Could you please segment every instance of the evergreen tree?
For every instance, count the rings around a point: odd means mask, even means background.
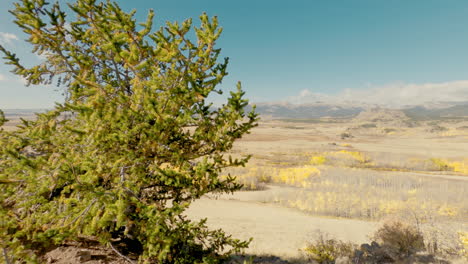
[[[215,192],[232,192],[241,188],[232,177],[220,178],[220,172],[227,167],[244,165],[249,157],[233,158],[225,153],[232,148],[234,142],[256,126],[257,113],[244,110],[248,104],[239,83],[236,91],[231,93],[226,103],[219,107],[213,107],[206,99],[211,93],[222,93],[217,87],[227,74],[228,59],[219,62],[220,49],[214,46],[222,31],[216,17],[210,18],[205,14],[200,15],[201,24],[192,31],[192,19],[168,24],[152,32],[153,11],[149,12],[146,22],[137,24],[134,18],[135,11],[126,14],[115,2],[90,0],[80,0],[68,5],[71,13],[66,13],[58,3],[50,5],[43,0],[20,0],[10,12],[15,18],[15,23],[26,33],[35,53],[46,57],[45,61],[31,68],[23,66],[15,54],[0,46],[7,64],[13,65],[13,72],[35,85],[55,83],[63,88],[67,99],[62,103],[57,103],[54,109],[38,115],[35,121],[26,121],[14,131],[0,130],[0,245],[4,250],[5,258],[17,261],[39,262],[38,255],[52,246],[90,236],[109,246],[119,243],[138,256],[141,263],[215,263],[223,257],[246,247],[249,243],[234,239],[219,230],[212,231],[207,228],[204,220],[197,222],[188,220],[183,213],[190,203],[205,194]],[[6,120],[1,112],[0,125]],[[196,36],[196,41],[190,40],[189,35]],[[72,14],[74,21],[67,20]]]

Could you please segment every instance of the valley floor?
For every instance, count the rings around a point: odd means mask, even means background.
[[[333,237],[357,243],[369,242],[367,236],[373,233],[379,225],[375,222],[349,219],[341,219],[312,216],[294,209],[282,207],[274,204],[262,203],[260,197],[274,191],[278,191],[282,187],[272,186],[271,190],[248,192],[239,192],[233,195],[224,195],[220,197],[204,198],[193,203],[187,212],[188,216],[192,219],[208,218],[207,224],[214,229],[220,228],[237,238],[247,240],[252,236],[253,240],[246,252],[247,254],[266,255],[273,255],[292,258],[301,256],[300,249],[304,247],[311,241],[318,236],[320,232],[329,234]]]

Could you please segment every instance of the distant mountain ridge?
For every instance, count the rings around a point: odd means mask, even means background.
[[[419,106],[406,109],[403,110],[408,117],[415,119],[428,119],[445,118],[468,117],[468,103],[466,104],[456,105],[444,108],[428,108],[423,106]]]
[[[262,103],[256,104],[256,111],[265,118],[278,119],[303,119],[326,118],[354,118],[364,112],[374,109],[383,109],[396,110],[400,111],[410,118],[415,119],[427,119],[450,118],[468,117],[468,102],[463,103],[458,103],[450,104],[446,103],[444,108],[440,106],[434,108],[426,106],[410,106],[400,109],[393,109],[382,107],[376,105],[354,104],[332,104],[322,103],[308,104],[274,103]]]
[[[355,118],[362,113],[372,111],[372,109],[383,109],[396,110],[400,111],[410,118],[420,120],[446,118],[468,118],[468,102],[456,102],[452,103],[448,102],[430,104],[422,106],[407,106],[400,109],[394,109],[376,105],[353,103],[337,104],[320,102],[308,104],[276,103],[273,102],[269,103],[256,103],[256,110],[264,119],[306,119],[329,118]],[[27,115],[32,115],[36,112],[43,112],[47,109],[2,109],[7,118],[18,118]],[[248,105],[248,110],[252,109],[252,105]]]
[[[265,103],[263,104],[256,104],[256,110],[261,116],[265,116],[273,118],[289,118],[296,119],[319,118],[329,117],[336,118],[351,118],[357,115],[365,109],[358,106],[341,106],[337,105],[317,104],[296,105],[292,104],[283,104]]]

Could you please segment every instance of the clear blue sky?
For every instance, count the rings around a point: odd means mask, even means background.
[[[224,30],[218,46],[222,48],[222,56],[230,57],[229,75],[223,84],[223,89],[231,89],[239,79],[252,102],[295,100],[300,95],[312,98],[312,94],[337,95],[358,91],[365,97],[365,90],[374,91],[382,89],[389,93],[397,86],[404,95],[428,86],[434,98],[441,92],[456,90],[453,97],[468,96],[468,51],[468,0],[361,0],[281,1],[263,0],[251,1],[187,0],[157,1],[133,0],[129,1],[119,0],[119,4],[126,10],[137,9],[137,19],[143,21],[148,9],[152,7],[156,11],[155,26],[159,27],[166,20],[179,21],[192,16],[196,25],[200,14],[205,11],[211,16],[217,15]],[[53,101],[61,99],[52,88],[34,87],[22,88],[23,84],[8,73],[9,67],[2,65],[0,69],[0,108],[49,107]],[[29,53],[29,47],[21,41],[26,37],[12,24],[12,16],[5,11],[12,6],[12,0],[2,0],[0,11],[0,32],[18,35],[18,40],[13,39],[4,45],[14,51],[27,62],[37,62],[37,58]]]

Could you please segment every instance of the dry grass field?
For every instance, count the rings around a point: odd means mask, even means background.
[[[208,218],[208,224],[214,228],[222,228],[235,237],[243,239],[253,238],[250,248],[245,252],[250,256],[268,256],[265,261],[256,263],[309,263],[302,249],[322,234],[327,234],[333,238],[358,244],[370,241],[372,235],[386,220],[397,219],[415,225],[423,231],[426,244],[439,252],[450,255],[463,251],[463,236],[466,244],[468,228],[468,120],[416,121],[410,125],[399,122],[372,122],[356,119],[325,120],[263,120],[249,135],[237,142],[231,154],[235,156],[249,154],[253,157],[246,167],[225,171],[223,176],[234,175],[240,183],[244,183],[244,190],[231,195],[211,195],[194,202],[187,212],[188,216],[194,219]],[[6,111],[7,118],[11,120],[5,127],[8,131],[20,123],[19,116],[27,119],[34,118],[29,112]]]
[[[464,129],[468,122],[463,120],[423,121],[408,127],[390,123],[361,123],[356,120],[329,120],[323,122],[284,120],[262,121],[259,126],[235,146],[233,155],[252,154],[252,159],[245,168],[235,168],[224,173],[237,176],[238,181],[244,184],[244,192],[216,197],[212,197],[196,202],[188,213],[197,218],[208,217],[210,225],[224,229],[241,238],[253,237],[252,247],[247,252],[251,254],[271,254],[289,259],[302,256],[300,249],[319,235],[318,231],[325,232],[336,238],[357,243],[365,243],[381,224],[390,219],[397,219],[419,226],[424,233],[427,244],[436,245],[438,251],[452,252],[463,249],[459,237],[468,231],[468,150],[468,130]]]

